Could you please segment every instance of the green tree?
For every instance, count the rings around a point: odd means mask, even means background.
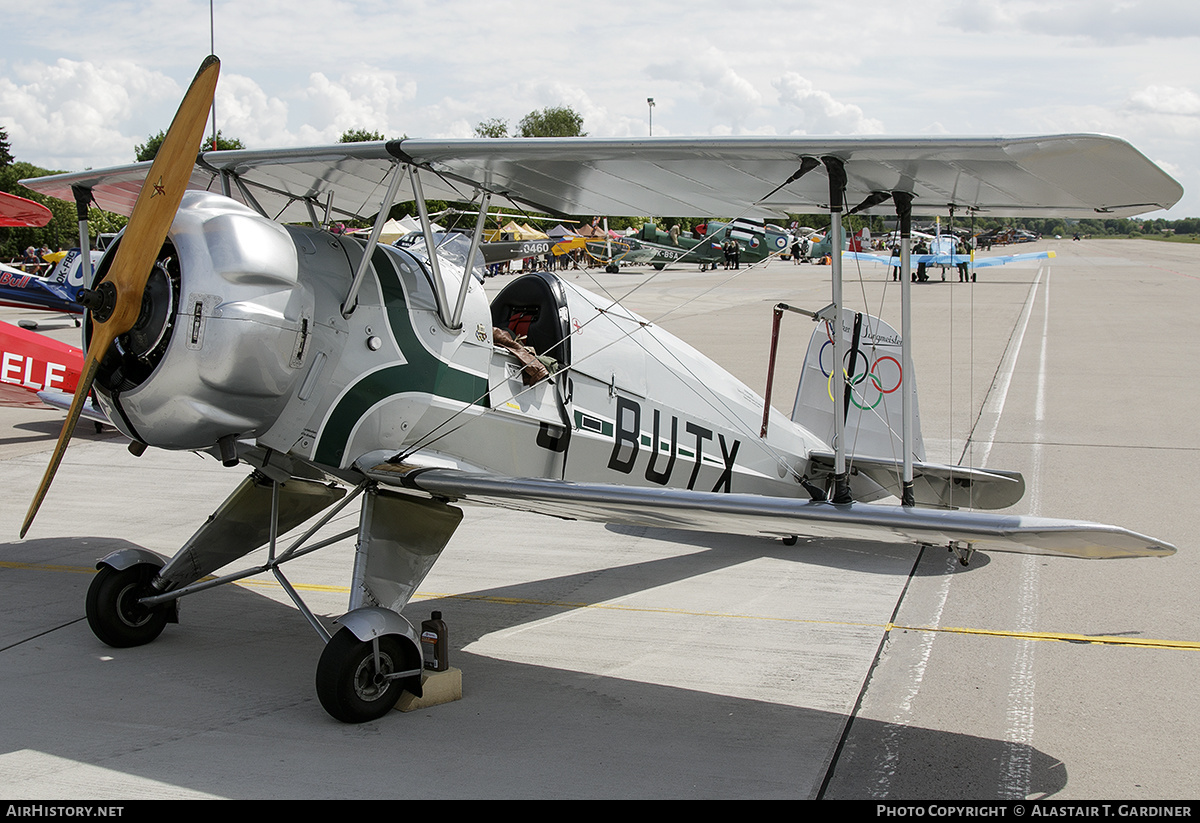
[[[509,136],[508,131],[508,125],[507,121],[499,118],[492,118],[478,123],[475,127],[475,133],[477,137],[486,138],[505,138]]]
[[[385,135],[376,131],[369,131],[362,129],[354,129],[343,132],[338,141],[339,143],[368,142],[381,141],[386,139]]]
[[[246,148],[240,139],[232,138],[225,138],[218,128],[215,140],[210,135],[206,135],[201,145],[197,147],[197,155],[201,149],[208,150],[215,148],[217,150],[229,150]],[[148,139],[146,143],[137,145],[135,149],[135,159],[139,162],[151,160],[155,157],[165,137],[165,131],[161,131]]]
[[[6,131],[4,128],[0,127],[0,167],[10,166],[13,161],[13,157],[11,154],[11,150]]]
[[[0,190],[38,202],[50,209],[53,215],[51,221],[44,227],[36,228],[24,227],[0,228],[0,259],[11,260],[29,246],[39,247],[44,245],[53,250],[70,248],[78,245],[78,228],[74,205],[32,191],[20,185],[19,180],[57,173],[40,168],[26,162],[16,161],[0,168]]]
[[[582,130],[583,117],[568,106],[555,106],[528,113],[518,124],[518,137],[564,137],[587,136]]]

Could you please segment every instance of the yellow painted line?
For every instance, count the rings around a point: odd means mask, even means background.
[[[481,595],[418,591],[412,598],[413,602],[429,600],[457,600],[512,605],[550,606],[565,609],[582,609],[704,617],[814,625],[828,625],[879,628],[887,632],[895,630],[1000,637],[1020,639],[1164,649],[1200,650],[1200,642],[1045,632],[1021,632],[953,627],[912,626],[892,623],[882,624],[778,617],[602,603],[569,602]],[[91,567],[21,563],[0,561],[0,569],[11,569],[94,574],[96,570]],[[348,594],[350,590],[347,586],[293,583],[297,590],[328,593]],[[234,583],[249,588],[269,588],[283,590],[274,579],[247,579]]]
[[[1017,632],[950,627],[921,627],[896,624],[888,624],[887,630],[896,629],[921,632],[931,632],[991,636],[1046,641],[1053,641],[1109,645],[1117,645],[1153,648],[1200,650],[1200,642],[1190,641],[1159,640],[1155,639],[1061,633],[1029,632]]]
[[[35,564],[0,561],[0,569],[9,569],[79,573],[96,574],[96,569],[90,566],[84,567],[47,564]]]
[[[548,606],[566,609],[579,609],[642,613],[664,614],[699,617],[707,617],[801,624],[852,626],[871,628],[884,628],[880,624],[779,617],[656,607],[634,606],[622,604],[553,601],[480,595],[418,592],[412,600],[448,599],[514,605]]]
[[[306,591],[349,594],[350,589],[346,586],[340,586],[316,584],[304,584],[290,581],[294,589]],[[249,588],[270,588],[282,591],[282,587],[274,579],[260,579],[246,578],[238,581],[233,581],[233,584]]]
[[[0,561],[0,569],[7,569],[95,574],[97,569],[90,566],[72,566],[48,564],[35,564]],[[349,587],[341,586],[331,586],[312,584],[294,584],[294,588],[309,591],[316,591],[342,593],[349,593]],[[276,581],[269,579],[256,580],[247,578],[239,581],[233,581],[238,585],[254,588],[274,588],[282,590]],[[210,580],[214,578],[209,576],[201,579]]]

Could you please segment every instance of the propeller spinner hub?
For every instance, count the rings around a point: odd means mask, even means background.
[[[110,282],[105,281],[100,283],[95,289],[86,289],[79,293],[79,302],[90,312],[93,322],[104,323],[111,317],[115,308],[117,299],[117,292],[115,286]]]

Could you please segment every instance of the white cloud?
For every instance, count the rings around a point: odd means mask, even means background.
[[[779,94],[780,102],[791,116],[799,115],[799,123],[787,125],[787,132],[795,134],[877,134],[885,131],[880,121],[867,117],[859,106],[838,101],[828,92],[815,89],[811,81],[794,72],[788,72],[773,83]]]
[[[40,164],[53,168],[77,168],[84,164],[133,162],[135,143],[142,142],[158,129],[147,130],[139,114],[145,107],[179,98],[182,89],[172,79],[161,73],[146,70],[129,61],[110,61],[102,64],[61,58],[52,64],[27,63],[14,72],[15,80],[0,76],[0,111],[18,160],[36,156]]]
[[[406,109],[416,96],[417,83],[410,79],[402,79],[396,72],[363,69],[343,73],[336,81],[319,72],[311,74],[304,96],[306,103],[304,133],[319,135],[327,142],[335,141],[345,130],[362,129],[381,132],[389,136],[398,136],[402,133]]]
[[[677,85],[685,99],[714,113],[717,122],[712,125],[712,133],[741,133],[747,120],[761,108],[763,98],[756,86],[732,67],[726,54],[711,46],[698,52],[690,52],[687,56],[668,62],[651,65],[646,73],[653,79],[671,81]]]
[[[1200,48],[1200,3],[1190,0],[931,0],[918,10],[882,0],[860,0],[849,15],[813,0],[800,0],[740,14],[713,0],[697,0],[686,6],[653,0],[596,14],[583,0],[559,2],[535,25],[504,3],[463,0],[448,12],[431,0],[289,0],[216,4],[216,49],[224,64],[216,103],[219,128],[253,148],[328,143],[350,127],[427,137],[468,137],[483,118],[502,117],[513,125],[527,112],[548,105],[569,104],[584,115],[584,129],[594,136],[645,136],[648,97],[655,97],[655,136],[789,132],[860,134],[874,132],[982,134],[1101,131],[1123,136],[1149,156],[1174,164],[1187,191],[1200,190],[1193,155],[1200,115]],[[134,145],[168,125],[181,93],[209,48],[208,5],[149,0],[137,3],[137,26],[105,4],[60,0],[23,9],[23,30],[88,32],[86,61],[73,38],[13,38],[0,64],[0,117],[18,159],[53,168],[97,167],[131,161]],[[104,55],[136,55],[135,62],[109,59]]]
[[[251,79],[235,74],[226,74],[220,79],[214,104],[214,111],[218,127],[226,138],[239,139],[247,147],[277,146],[293,144],[288,131],[288,105],[278,98],[269,96]]]
[[[1122,44],[1165,39],[1200,37],[1200,5],[1191,0],[1154,0],[1150,3],[1131,0],[1009,0],[1001,4],[990,0],[963,0],[949,7],[943,19],[967,31],[996,33],[1013,31],[1031,35],[1081,39],[1108,44]]]
[[[1129,107],[1136,110],[1158,114],[1191,117],[1200,117],[1200,96],[1190,89],[1170,86],[1151,85],[1136,91],[1129,96]]]

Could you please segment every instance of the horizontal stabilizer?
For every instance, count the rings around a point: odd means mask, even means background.
[[[977,469],[968,467],[913,461],[914,500],[919,505],[947,508],[962,507],[985,509],[997,509],[1009,507],[1019,502],[1025,490],[1024,480],[1019,472]],[[847,459],[852,470],[865,475],[896,497],[900,497],[902,488],[901,467],[896,461],[855,455]],[[834,470],[834,453],[809,453],[815,473],[832,475]]]
[[[1111,558],[1172,555],[1176,550],[1172,545],[1118,527],[1087,522],[970,511],[953,511],[864,503],[846,505],[744,494],[703,493],[676,489],[576,483],[543,479],[513,478],[441,468],[421,468],[403,464],[381,463],[360,466],[371,480],[390,486],[425,492],[436,497],[477,502],[560,517],[630,525],[747,534],[820,537],[938,545],[967,544],[976,549],[1090,558]]]

